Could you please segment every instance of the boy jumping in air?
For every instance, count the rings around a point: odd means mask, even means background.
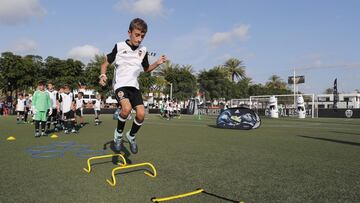
[[[149,65],[147,49],[143,46],[141,44],[147,32],[147,25],[145,21],[139,18],[136,18],[131,21],[128,32],[129,39],[125,41],[119,42],[116,44],[111,53],[108,54],[105,61],[101,66],[100,85],[105,86],[107,82],[106,70],[109,65],[113,63],[115,64],[113,83],[113,88],[116,98],[122,109],[119,116],[117,126],[114,133],[114,142],[116,150],[121,151],[121,145],[125,123],[132,109],[136,109],[136,114],[130,131],[126,133],[126,137],[129,142],[131,152],[135,155],[138,151],[135,136],[143,123],[145,114],[145,110],[141,93],[139,89],[138,77],[141,71],[150,72],[166,61],[166,57],[163,55],[153,64]]]

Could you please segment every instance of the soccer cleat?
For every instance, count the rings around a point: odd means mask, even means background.
[[[114,134],[114,146],[115,150],[120,151],[121,151],[122,135],[122,133],[120,133],[116,130],[118,129],[115,129]]]
[[[46,136],[48,135],[44,132],[41,132],[41,136]]]
[[[37,138],[41,136],[42,135],[38,132],[36,132],[35,134],[35,138],[36,136]]]
[[[130,136],[130,132],[127,132],[126,135],[126,137],[129,142],[130,147],[130,151],[134,154],[136,154],[138,151],[138,149],[136,141],[135,136]]]
[[[69,134],[69,132],[67,129],[65,130],[64,131],[65,134]]]
[[[73,128],[71,131],[71,133],[77,133],[77,131]]]

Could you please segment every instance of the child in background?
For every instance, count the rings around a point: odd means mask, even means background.
[[[0,98],[0,116],[4,115],[3,114],[4,103],[1,97]]]
[[[93,105],[95,116],[95,125],[98,125],[102,122],[99,119],[101,107],[101,95],[99,94],[96,95],[96,99],[97,100],[93,101]]]
[[[56,121],[57,119],[57,124],[56,126],[57,130],[61,130],[65,129],[63,118],[62,108],[59,101],[60,97],[60,94],[63,93],[64,93],[64,88],[65,87],[61,86],[58,91],[56,95],[56,102],[57,112],[57,116],[55,117],[57,117]]]
[[[65,134],[71,133],[69,132],[71,131],[73,133],[77,133],[76,129],[75,128],[75,101],[73,93],[70,92],[70,88],[68,85],[64,85],[64,92],[59,94],[59,100],[60,106],[62,110],[62,117],[65,124]]]
[[[19,98],[17,100],[16,104],[17,120],[17,124],[22,123],[24,120],[25,105],[26,101],[24,97],[23,98],[23,94],[19,94]]]
[[[47,113],[52,114],[51,102],[49,93],[45,91],[45,82],[42,81],[38,83],[38,89],[34,94],[32,100],[32,110],[34,115],[35,125],[35,137],[45,136],[45,126],[47,119]],[[39,130],[40,126],[41,124],[41,135]]]
[[[47,132],[50,133],[50,128],[52,123],[54,126],[54,131],[58,131],[57,127],[57,92],[54,88],[54,86],[52,82],[48,82],[47,85],[47,92],[49,93],[51,101],[52,114],[49,114],[49,116],[47,122]]]
[[[76,118],[76,123],[80,122],[80,127],[83,127],[84,126],[83,109],[84,105],[86,105],[85,100],[83,98],[83,92],[78,92],[77,98],[75,99],[76,107],[76,117],[79,117],[79,119]]]
[[[32,104],[32,100],[31,102],[30,98],[28,94],[25,94],[25,110],[24,114],[25,112],[24,118],[24,122],[27,123],[28,123],[28,116],[30,113],[31,106]]]

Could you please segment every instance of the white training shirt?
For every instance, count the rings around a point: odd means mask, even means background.
[[[75,99],[76,103],[76,109],[80,109],[79,108],[82,110],[85,103],[84,99],[82,97],[81,99],[77,98]]]
[[[139,89],[138,77],[144,67],[143,62],[144,59],[147,54],[147,48],[141,45],[137,47],[133,50],[131,46],[124,41],[116,44],[116,45],[112,53],[108,54],[108,62],[110,63],[114,62],[115,65],[113,83],[113,89],[115,90],[121,87],[127,86],[132,87]],[[114,61],[111,60],[111,55],[116,55]],[[147,56],[146,59],[147,61]]]
[[[60,105],[63,112],[64,113],[66,113],[70,111],[71,109],[72,111],[72,103],[74,100],[73,92],[72,94],[71,92],[67,94],[65,93],[61,93],[59,97],[59,102],[61,103]]]
[[[57,91],[55,90],[49,91],[51,90],[47,90],[48,94],[49,92],[51,103],[51,107],[52,109],[56,109],[57,107],[57,100],[56,95],[57,97]]]
[[[96,99],[94,105],[94,110],[100,111],[101,109],[101,100]]]
[[[26,105],[25,105],[27,108],[31,108],[32,104],[32,102],[30,98],[29,98],[27,99],[26,100]]]
[[[25,109],[25,103],[26,99],[24,98],[22,99],[17,99],[16,111],[24,111]]]

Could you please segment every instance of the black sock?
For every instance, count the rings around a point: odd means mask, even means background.
[[[72,121],[66,121],[65,125],[66,123],[66,128],[68,131],[71,130],[72,126]]]
[[[122,118],[121,115],[119,115],[117,127],[117,131],[118,133],[122,133],[126,122],[126,118]]]
[[[39,132],[40,123],[41,122],[36,120],[35,123],[35,131],[38,132]]]
[[[135,136],[135,135],[138,131],[140,128],[142,124],[142,122],[138,122],[136,118],[135,118],[133,122],[132,127],[129,134],[131,135],[129,136],[133,136],[131,137]]]
[[[45,123],[47,122],[41,121],[41,131],[44,132],[45,132]]]
[[[19,117],[17,117],[17,121],[19,121]]]

